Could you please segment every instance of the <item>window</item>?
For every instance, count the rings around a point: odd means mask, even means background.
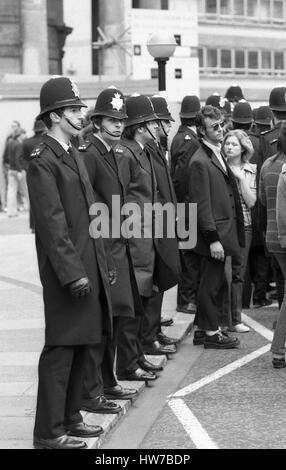
[[[273,3],[273,17],[275,20],[279,20],[282,21],[284,17],[283,6],[283,2],[282,0],[276,1],[274,0]]]
[[[217,50],[215,49],[208,49],[207,52],[207,67],[217,67],[218,63],[217,62]]]
[[[157,9],[168,10],[169,6],[169,0],[132,0],[132,8],[139,9]]]
[[[174,35],[177,45],[180,46],[181,46],[181,36],[180,34],[176,34]]]
[[[243,50],[236,50],[235,53],[235,68],[244,68],[245,66],[245,55]]]
[[[231,68],[231,50],[226,50],[222,49],[221,52],[221,67],[224,68]]]
[[[181,79],[182,77],[182,69],[175,69],[175,79]]]
[[[258,7],[258,0],[248,0],[247,3],[247,16],[250,17],[255,17],[259,16],[258,13],[259,12]]]
[[[206,13],[216,14],[217,12],[217,0],[206,0]]]
[[[231,15],[231,4],[230,0],[220,0],[220,14],[223,15]]]
[[[244,16],[244,0],[235,0],[234,3],[234,15]]]
[[[248,54],[248,68],[251,69],[257,69],[258,67],[258,52],[256,51],[249,51]]]
[[[270,8],[270,1],[268,0],[260,0],[260,20],[264,22],[269,22],[271,17]]]
[[[271,52],[269,51],[262,51],[261,58],[261,67],[264,69],[271,69]]]
[[[280,70],[284,69],[284,57],[283,52],[275,52],[274,55],[274,66],[275,70]]]
[[[151,68],[151,79],[157,79],[158,77],[158,68]]]
[[[203,55],[204,53],[203,48],[198,48],[198,54],[199,62],[199,66],[200,68],[204,67],[204,55]]]

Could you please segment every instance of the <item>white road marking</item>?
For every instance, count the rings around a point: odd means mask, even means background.
[[[170,396],[173,397],[182,397],[187,395],[220,378],[230,373],[244,365],[252,361],[258,357],[264,354],[270,350],[270,346],[269,344],[257,350],[219,369],[215,372],[194,383],[187,386]]]
[[[168,404],[176,416],[179,421],[182,425],[197,449],[217,449],[219,448],[215,442],[211,439],[198,420],[189,408],[182,399],[171,399]]]
[[[180,397],[183,397],[224,376],[252,361],[264,354],[270,350],[271,344],[268,344],[219,369],[215,372],[194,383],[189,385],[169,396],[168,404],[174,413],[186,432],[190,437],[197,449],[213,449],[218,448],[217,444],[210,438],[208,434],[201,425],[190,409]],[[268,329],[245,314],[243,314],[242,319],[245,323],[267,340],[271,342],[273,337],[273,332]]]
[[[0,366],[36,366],[38,362],[40,354],[40,352],[1,352],[0,355]]]
[[[273,336],[273,331],[270,330],[251,318],[247,315],[243,313],[242,316],[242,320],[249,326],[258,333],[269,341],[272,342]]]
[[[45,327],[45,323],[44,318],[35,318],[33,319],[23,319],[7,320],[9,319],[4,320],[0,320],[0,331],[15,330],[36,329],[42,329]]]

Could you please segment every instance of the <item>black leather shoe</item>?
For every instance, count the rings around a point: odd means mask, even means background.
[[[82,410],[87,411],[92,413],[109,414],[116,414],[122,411],[122,407],[116,403],[112,401],[108,400],[103,396],[96,397],[98,398],[83,403],[81,407]]]
[[[154,341],[153,343],[146,345],[143,346],[143,348],[144,354],[151,355],[165,355],[172,354],[176,353],[177,350],[175,345],[163,345],[158,341]]]
[[[36,437],[34,437],[33,445],[35,449],[83,449],[87,448],[87,444],[83,441],[77,440],[70,437],[66,435],[64,435],[57,438],[47,439],[40,438]]]
[[[146,371],[150,371],[155,372],[162,371],[163,369],[163,367],[159,365],[156,365],[152,363],[145,359],[146,360],[142,360],[138,361],[139,366]]]
[[[272,364],[274,368],[279,368],[277,369],[285,368],[286,366],[286,364],[285,357],[280,357],[282,358],[273,358],[272,360]]]
[[[153,372],[144,370],[140,367],[133,371],[124,371],[124,372],[117,375],[117,378],[120,380],[141,381],[144,381],[153,380],[157,379],[157,375]]]
[[[195,304],[189,303],[190,304],[178,305],[177,304],[176,310],[177,312],[181,312],[189,314],[196,314],[196,312],[197,308]]]
[[[174,320],[170,318],[168,319],[161,319],[161,326],[171,326],[174,322]]]
[[[95,425],[90,425],[83,422],[80,423],[68,425],[66,427],[66,432],[68,436],[87,437],[96,437],[103,433],[103,429],[101,426]]]
[[[253,299],[253,308],[259,308],[271,305],[272,303],[272,301],[267,299],[268,298],[263,298],[265,299]]]
[[[195,330],[194,333],[193,340],[193,344],[196,345],[202,345],[204,344],[205,336],[205,331],[201,330]]]
[[[137,396],[139,392],[135,389],[131,388],[125,388],[123,387],[119,384],[116,385],[112,387],[104,388],[104,394],[105,398],[110,399],[131,399]]]
[[[161,332],[157,334],[157,338],[160,343],[160,344],[165,345],[171,345],[176,344],[180,341],[179,340],[171,337],[166,336],[166,335]]]
[[[204,344],[204,348],[209,349],[229,349],[238,347],[240,343],[238,339],[236,337],[228,336],[225,332],[223,333],[219,331],[219,332],[211,336],[207,335],[205,337]]]

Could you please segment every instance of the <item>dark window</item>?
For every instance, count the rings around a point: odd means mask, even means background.
[[[221,50],[221,67],[224,68],[231,68],[231,51],[229,50]]]
[[[141,55],[141,45],[134,45],[133,47],[133,51],[134,55],[139,56]]]
[[[180,46],[181,46],[181,36],[180,34],[176,34],[174,35],[177,45]]]
[[[274,0],[273,3],[273,17],[276,21],[277,20],[283,21],[284,17],[283,8],[283,2],[282,0],[276,1]]]
[[[236,50],[235,53],[235,68],[245,68],[245,55],[243,50]]]
[[[155,9],[168,10],[169,8],[169,0],[132,0],[132,8],[139,9]]]
[[[220,0],[220,11],[221,15],[230,15],[231,13],[231,4],[230,0]]]
[[[208,49],[207,52],[207,67],[217,67],[217,50],[215,49]]]
[[[283,52],[275,52],[274,55],[274,66],[275,70],[280,70],[284,69],[284,57]]]
[[[206,0],[206,13],[216,14],[217,12],[217,0]]]
[[[199,67],[202,67],[200,68],[204,67],[203,53],[203,49],[202,48],[198,48],[199,65]]]
[[[248,68],[251,69],[257,69],[258,67],[258,52],[256,51],[249,51],[248,54]]]
[[[158,77],[158,68],[151,68],[151,78],[153,79],[157,79]]]
[[[182,77],[182,69],[175,69],[175,78],[177,79],[181,79]]]
[[[247,16],[250,17],[255,17],[259,16],[258,13],[258,0],[248,0],[247,3]]]
[[[234,14],[236,15],[243,16],[244,14],[244,0],[235,0],[234,3]]]

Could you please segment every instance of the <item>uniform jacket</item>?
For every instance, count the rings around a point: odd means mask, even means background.
[[[26,168],[27,166],[27,165],[30,160],[30,156],[33,150],[42,142],[43,138],[43,137],[42,133],[37,133],[32,136],[33,137],[28,138],[23,141],[23,159],[24,159],[26,163]]]
[[[286,164],[284,164],[281,172],[279,176],[277,190],[277,197],[276,216],[278,231],[278,239],[282,248],[284,248],[284,252],[286,249],[286,216],[285,212],[286,202]]]
[[[269,157],[274,155],[277,151],[277,142],[282,122],[278,122],[273,128],[263,133],[263,137],[265,141],[265,146],[263,162]]]
[[[155,142],[145,145],[151,157],[156,179],[156,201],[164,205],[170,202],[173,206],[173,214],[174,230],[176,234],[176,203],[177,205],[176,197],[169,171],[167,161],[165,157],[165,153],[161,145],[157,145]],[[166,222],[163,225],[163,237],[158,239],[156,244],[157,250],[160,254],[161,258],[166,263],[165,271],[169,271],[169,276],[173,275],[174,281],[176,284],[179,280],[181,270],[178,246],[178,241],[177,237],[168,237],[168,228]],[[172,224],[172,220],[168,222]]]
[[[223,246],[226,256],[240,254],[240,246],[244,246],[244,230],[243,215],[237,185],[234,176],[226,163],[227,170],[227,174],[222,168],[218,160],[212,150],[203,143],[202,143],[190,162],[190,177],[189,196],[191,202],[197,203],[197,217],[198,223],[197,244],[194,250],[199,254],[210,256],[209,244],[219,240]]]
[[[111,334],[111,307],[107,263],[102,239],[94,240],[89,236],[89,208],[94,201],[93,193],[84,164],[74,148],[74,160],[57,141],[46,134],[41,145],[33,152],[27,175],[27,179],[32,211],[35,222],[36,244],[40,276],[43,287],[44,304],[46,325],[45,336],[46,345],[71,345],[92,344],[100,342],[103,328]],[[86,276],[90,279],[93,291],[85,297],[77,298],[71,295],[67,286],[72,282]]]
[[[139,294],[134,275],[131,259],[128,241],[122,235],[121,226],[124,222],[120,214],[121,208],[125,201],[124,189],[123,184],[118,173],[118,166],[113,151],[109,152],[104,144],[92,134],[90,134],[86,143],[80,147],[89,176],[93,188],[95,192],[97,201],[105,203],[109,207],[110,226],[109,238],[105,240],[107,249],[110,250],[114,263],[116,271],[116,283],[111,286],[111,295],[112,299],[113,315],[118,316],[134,316],[134,296],[136,301],[135,305],[138,305]],[[112,216],[115,223],[119,224],[120,231],[118,236],[112,237]],[[112,211],[112,196],[118,196],[119,202],[119,206],[114,206],[114,211]]]
[[[152,160],[150,156],[137,142],[123,139],[115,148],[115,154],[117,159],[122,180],[126,189],[126,203],[136,203],[140,209],[141,216],[138,220],[137,226],[141,228],[141,238],[134,237],[129,240],[132,259],[140,295],[150,297],[155,283],[161,292],[175,285],[174,279],[161,255],[157,240],[153,238],[153,221],[143,216],[144,214],[144,206],[146,203],[153,204],[156,202],[157,185]]]

